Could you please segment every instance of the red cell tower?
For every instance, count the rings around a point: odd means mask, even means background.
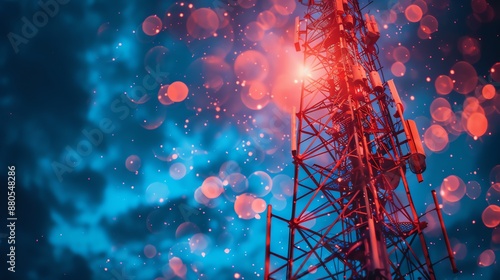
[[[420,221],[414,206],[405,174],[407,168],[416,174],[419,182],[423,181],[422,174],[426,168],[425,156],[415,122],[403,118],[404,108],[393,81],[385,82],[381,70],[376,43],[381,35],[373,15],[363,14],[357,0],[332,0],[328,1],[310,0],[307,4],[307,12],[303,20],[296,19],[296,35],[295,46],[298,52],[302,47],[304,54],[304,64],[310,74],[303,79],[300,108],[292,117],[292,153],[295,167],[293,200],[291,218],[287,219],[275,215],[268,209],[265,279],[436,279],[422,230],[428,225]],[[288,241],[271,234],[271,220],[285,222],[288,227]],[[447,244],[450,249],[446,233],[442,226]],[[450,259],[455,270],[452,253]]]

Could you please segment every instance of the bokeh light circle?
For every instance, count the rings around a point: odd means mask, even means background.
[[[439,152],[443,150],[448,144],[449,140],[448,135],[448,133],[442,126],[435,124],[433,125],[432,125],[425,131],[424,136],[424,142],[426,146],[430,150],[434,152]]]
[[[467,94],[473,91],[476,87],[478,80],[477,73],[474,67],[469,63],[465,61],[459,61],[453,65],[450,71],[450,76],[453,81],[454,79],[454,90],[462,94]]]
[[[274,4],[274,8],[278,14],[286,16],[291,15],[294,11],[296,7],[296,1],[294,0],[272,0],[270,1]]]
[[[238,5],[245,9],[248,9],[254,7],[256,5],[256,1],[258,0],[237,0]],[[233,1],[234,3],[234,0]]]
[[[452,215],[459,213],[462,208],[461,209],[461,205],[460,201],[452,202],[445,200],[443,200],[442,205],[442,212],[446,214],[451,216]]]
[[[260,13],[259,14],[257,18],[257,22],[260,23],[261,27],[265,30],[268,30],[275,26],[276,21],[276,17],[272,11],[267,10]]]
[[[496,82],[500,82],[500,62],[496,62],[490,69],[490,75],[492,79]]]
[[[270,201],[270,203],[272,206],[272,210],[275,211],[281,211],[285,209],[287,205],[287,199],[283,197],[279,197],[273,196]]]
[[[259,197],[262,197],[268,194],[272,189],[273,183],[271,178],[266,172],[262,171],[257,171],[253,173],[248,177],[248,192],[253,194]]]
[[[395,60],[404,64],[405,63],[409,61],[410,57],[410,53],[408,49],[406,47],[402,46],[397,46],[393,51],[393,55],[392,55]]]
[[[453,89],[453,82],[451,78],[449,76],[445,75],[441,75],[437,77],[434,84],[435,84],[435,88],[437,93],[442,95],[446,95],[450,93]]]
[[[162,233],[166,232],[169,228],[168,224],[171,222],[171,217],[162,209],[156,209],[147,215],[146,220],[146,227],[151,233],[156,234]]]
[[[167,91],[167,95],[170,100],[174,102],[180,102],[184,100],[185,100],[188,95],[188,88],[186,84],[180,81],[176,81],[169,85]]]
[[[443,179],[442,185],[441,183],[440,193],[443,199],[449,202],[455,202],[459,201],[465,194],[466,192],[466,186],[462,179],[459,177],[455,175],[451,175]]]
[[[496,183],[492,184],[486,193],[486,197],[485,198],[488,204],[492,205],[496,205],[500,206],[500,183]]]
[[[256,213],[261,213],[265,211],[266,209],[267,204],[266,204],[265,200],[264,200],[260,198],[256,198],[252,203],[252,210]]]
[[[482,214],[482,220],[485,226],[490,228],[494,228],[500,224],[500,206],[496,205],[490,205],[485,208],[485,209]]]
[[[232,173],[226,177],[223,181],[224,193],[224,195],[229,201],[234,202],[236,198],[236,196],[244,192],[248,189],[248,182],[247,177],[240,173]]]
[[[463,105],[462,120],[465,127],[466,127],[466,122],[468,119],[472,114],[476,113],[485,114],[484,110],[481,105],[479,100],[475,97],[467,97],[464,101]]]
[[[438,29],[438,21],[434,16],[430,15],[425,15],[420,21],[420,30],[426,34],[429,35],[437,31]]]
[[[134,112],[133,117],[142,127],[148,130],[152,130],[156,129],[161,126],[164,122],[166,118],[167,108],[164,106],[159,106],[158,102],[152,101],[144,104],[137,106]]]
[[[467,122],[467,130],[474,136],[480,137],[481,136],[485,134],[488,128],[488,121],[484,114],[478,113],[473,113],[468,117]]]
[[[169,105],[174,103],[168,96],[168,85],[162,85],[158,91],[158,99],[161,104],[165,105]]]
[[[269,65],[268,61],[265,56],[261,53],[257,51],[253,50],[247,50],[249,51],[242,52],[236,59],[234,63],[234,70],[235,74],[239,80],[245,81],[249,83],[256,81],[261,81],[266,77],[269,70]]]
[[[484,98],[490,100],[494,98],[496,94],[496,90],[494,86],[491,84],[487,84],[482,88],[481,93]]]
[[[175,180],[179,180],[183,178],[186,174],[187,171],[186,166],[182,163],[175,163],[170,166],[169,171],[170,176]]]
[[[466,244],[460,243],[456,243],[458,244],[453,245],[453,249],[454,257],[458,260],[463,260],[467,255],[467,248]]]
[[[172,277],[167,278],[170,279],[174,277],[177,276],[183,278],[184,278],[185,275],[187,271],[186,267],[183,262],[181,258],[177,257],[173,257],[169,259],[168,265],[169,267],[175,275],[175,276],[173,274]]]
[[[156,252],[156,247],[150,244],[149,244],[144,247],[144,255],[148,258],[152,258],[156,256],[157,250]]]
[[[442,122],[447,122],[454,114],[452,110],[451,111],[451,106],[447,100],[443,98],[437,98],[431,103],[430,108],[430,112],[432,117],[435,121]]]
[[[489,249],[487,249],[480,254],[478,260],[478,265],[482,267],[487,267],[493,264],[495,260],[495,254],[493,250]]]
[[[469,198],[474,200],[478,198],[480,196],[481,192],[481,185],[476,181],[469,181],[466,186],[466,194]]]
[[[248,108],[254,110],[260,110],[267,106],[271,99],[269,92],[266,85],[259,81],[254,81],[251,85],[244,88],[241,92],[241,99],[244,105]]]
[[[244,219],[250,219],[255,218],[255,217],[257,213],[253,210],[252,205],[254,201],[256,198],[253,194],[245,193],[236,197],[236,199],[234,205],[234,209],[239,218]]]
[[[197,188],[194,193],[194,197],[195,201],[206,206],[209,205],[211,200],[203,194],[201,186]]]
[[[224,162],[219,169],[219,176],[221,179],[225,179],[228,176],[233,173],[239,173],[241,170],[238,163],[232,160],[231,160]]]
[[[219,177],[214,176],[210,176],[203,181],[201,188],[202,193],[208,198],[211,199],[217,198],[223,191],[223,184]]]
[[[393,63],[391,67],[391,73],[396,77],[402,77],[405,75],[406,71],[406,66],[401,62],[397,61]]]
[[[464,55],[464,57],[468,58],[467,60],[471,62],[476,62],[477,60],[480,56],[480,48],[479,41],[476,39],[468,36],[464,36],[459,39],[458,46],[459,51]]]
[[[158,16],[154,15],[148,17],[143,21],[142,25],[142,29],[144,33],[150,36],[154,36],[158,34],[161,31],[162,27],[162,21]]]
[[[141,166],[141,159],[136,155],[131,155],[126,159],[125,164],[126,168],[131,172],[137,172]]]
[[[279,174],[275,176],[274,176],[272,180],[273,182],[273,186],[272,190],[273,196],[280,197],[288,196],[288,197],[292,196],[293,192],[294,181],[293,180],[290,176],[283,174]]]
[[[190,248],[192,253],[199,254],[201,254],[205,252],[208,248],[211,242],[211,240],[209,236],[202,233],[196,233],[190,238],[189,243]]]
[[[169,191],[168,186],[163,183],[159,182],[154,182],[149,185],[146,190],[145,195],[146,201],[151,204],[160,204],[166,201],[168,198]]]
[[[262,40],[264,36],[264,29],[260,23],[254,21],[249,23],[248,23],[246,27],[245,28],[245,35],[247,39],[253,42],[257,42]]]
[[[405,15],[408,21],[413,22],[417,22],[421,20],[423,15],[422,9],[418,6],[413,4],[411,5],[409,5],[405,10]]]
[[[212,9],[206,8],[201,8],[192,12],[188,19],[186,24],[187,30],[190,35],[195,38],[204,38],[211,37],[219,27],[219,19],[216,13]]]
[[[418,6],[419,6],[423,14],[426,14],[428,10],[428,6],[426,1],[424,0],[415,0],[413,3]]]
[[[228,176],[227,176],[225,180],[231,188],[234,191],[238,193],[244,192],[248,187],[248,182],[247,177],[240,173],[232,173]]]
[[[500,227],[497,227],[493,229],[492,236],[492,242],[496,244],[500,244]]]
[[[472,8],[474,12],[475,13],[479,14],[485,12],[489,4],[488,3],[486,0],[472,0],[471,3]]]
[[[200,231],[199,227],[195,224],[191,222],[184,222],[178,226],[175,233],[175,237],[179,239],[179,238],[190,237],[195,234],[198,233],[200,233]]]
[[[490,182],[495,183],[500,183],[500,165],[495,165],[497,166],[493,167],[491,171],[490,170],[489,178]]]

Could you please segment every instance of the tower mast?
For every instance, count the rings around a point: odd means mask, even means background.
[[[292,117],[292,154],[295,168],[292,211],[290,219],[268,213],[268,228],[265,279],[436,279],[422,230],[426,227],[426,223],[420,222],[411,195],[406,175],[408,169],[417,175],[418,182],[423,181],[422,174],[426,168],[424,152],[414,120],[404,120],[404,108],[393,81],[385,81],[381,69],[376,43],[380,36],[378,26],[373,15],[363,14],[357,0],[336,0],[324,1],[312,0],[307,3],[307,12],[303,20],[296,19],[295,49],[304,51],[304,65],[311,74],[303,80],[299,110]],[[277,242],[271,236],[270,225],[273,218],[288,225],[288,242]]]

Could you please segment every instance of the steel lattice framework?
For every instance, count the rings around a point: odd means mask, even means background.
[[[295,168],[293,201],[291,218],[287,219],[271,214],[271,207],[268,212],[268,236],[266,254],[266,279],[435,279],[423,232],[426,223],[420,222],[414,206],[405,174],[408,167],[422,181],[421,173],[425,170],[425,157],[414,122],[403,120],[403,106],[392,81],[384,81],[375,43],[380,35],[374,16],[363,15],[357,0],[333,0],[328,1],[310,1],[304,19],[296,22],[300,42],[296,40],[296,49],[302,48],[304,53],[304,63],[310,74],[303,80],[300,107],[292,118],[292,151]],[[289,233],[288,242],[271,239],[271,218],[288,223]]]

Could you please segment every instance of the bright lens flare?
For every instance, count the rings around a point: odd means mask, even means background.
[[[299,72],[299,77],[304,78],[302,77],[307,77],[312,78],[312,72],[308,67],[302,66],[301,65]]]

